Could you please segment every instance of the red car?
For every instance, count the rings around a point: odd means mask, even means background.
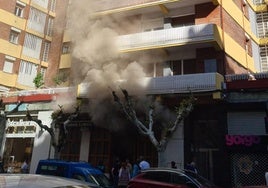
[[[193,172],[185,170],[174,169],[168,168],[149,168],[151,169],[144,170],[139,174],[135,177],[130,180],[128,184],[128,188],[216,188],[217,186],[210,182],[206,179]]]

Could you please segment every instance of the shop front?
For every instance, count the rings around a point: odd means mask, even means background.
[[[22,121],[24,120],[17,121],[13,121],[12,119],[8,119],[7,122],[5,132],[3,151],[3,155],[4,167],[5,171],[6,171],[10,173],[20,173],[22,163],[23,164],[26,160],[28,164],[31,160],[33,148],[34,139],[36,134],[36,123],[32,121]]]

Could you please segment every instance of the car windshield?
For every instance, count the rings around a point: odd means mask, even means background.
[[[204,186],[210,187],[214,187],[215,185],[211,182],[203,177],[195,173],[190,171],[187,171],[184,173],[191,177],[197,182]]]
[[[97,182],[97,184],[105,188],[112,187],[112,184],[110,180],[103,174],[93,174],[89,175],[90,182]]]

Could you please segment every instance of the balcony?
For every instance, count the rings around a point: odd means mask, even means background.
[[[97,13],[104,14],[108,14],[112,13],[128,11],[128,12],[132,10],[136,10],[135,13],[137,13],[138,9],[142,9],[140,13],[145,12],[144,9],[148,10],[149,9],[154,10],[158,10],[162,9],[158,6],[165,6],[167,10],[170,10],[175,8],[188,6],[198,4],[209,2],[218,3],[217,0],[190,0],[192,1],[186,0],[116,0],[112,1],[108,0],[98,0],[93,3],[92,7],[94,7],[94,8]]]
[[[200,73],[198,74],[179,75],[163,77],[149,78],[144,79],[147,83],[146,92],[149,94],[164,94],[181,93],[185,93],[190,91],[193,92],[204,92],[217,91],[221,90],[221,84],[223,81],[223,76],[217,73]]]
[[[200,25],[195,25],[182,27],[159,30],[152,31],[119,36],[117,39],[117,43],[120,51],[122,52],[135,51],[149,49],[177,46],[188,44],[202,43],[209,42],[218,42],[218,45],[221,46],[219,36],[220,36],[218,28],[213,24],[202,24]]]
[[[194,93],[201,92],[217,92],[221,90],[221,87],[224,80],[223,76],[217,73],[199,73],[199,74],[177,75],[173,76],[161,77],[154,77],[156,78],[149,77],[138,80],[141,82],[145,89],[145,93],[148,94],[168,94],[181,93],[196,92]],[[78,97],[86,97],[88,93],[89,90],[90,93],[90,84],[84,83],[79,85],[78,90]]]

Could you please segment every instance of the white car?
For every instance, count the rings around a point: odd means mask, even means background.
[[[97,186],[87,184],[84,182],[77,180],[64,178],[60,177],[43,175],[29,174],[1,174],[0,177],[0,187],[7,188],[67,188],[65,187],[72,188],[92,188]]]

